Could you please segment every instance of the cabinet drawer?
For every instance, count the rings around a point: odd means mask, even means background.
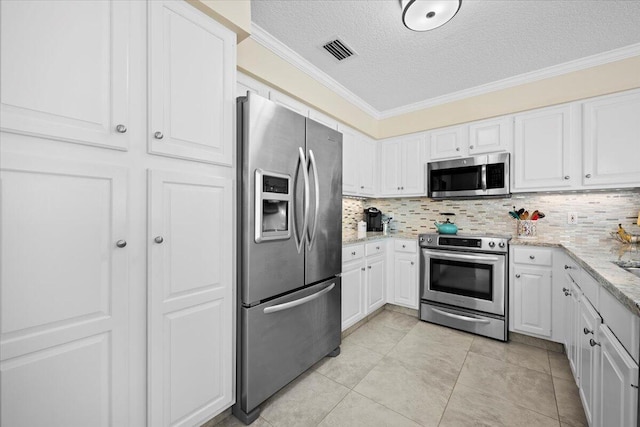
[[[596,310],[599,310],[599,301],[600,285],[596,281],[590,274],[583,270],[582,269],[580,277],[575,280],[581,289],[584,295],[590,302],[594,306]],[[575,277],[572,272],[572,277],[576,278]]]
[[[531,265],[548,266],[552,266],[552,251],[545,249],[522,247],[514,247],[514,262],[520,264]]]
[[[610,293],[603,287],[600,291],[600,304],[599,311],[605,325],[607,325],[623,346],[637,363],[640,361],[639,346],[640,348],[640,317],[636,316],[621,303]]]
[[[417,253],[417,241],[412,240],[396,239],[395,242],[395,246],[394,248],[396,252],[402,252]]]
[[[364,244],[355,245],[343,247],[342,252],[342,261],[343,263],[354,260],[362,258],[364,255]]]
[[[370,256],[378,254],[383,254],[385,250],[385,242],[381,241],[376,241],[368,243],[367,243],[365,247],[365,256]]]

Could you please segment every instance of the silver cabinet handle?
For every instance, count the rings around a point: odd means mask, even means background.
[[[361,271],[365,271],[366,270],[363,266],[361,269]]]
[[[569,292],[570,290],[570,289],[563,287],[562,290],[564,292]]]
[[[406,245],[404,244],[403,243],[402,248],[406,248]]]
[[[127,127],[126,126],[122,124],[118,124],[115,129],[119,133],[126,133],[127,129]]]
[[[568,269],[572,269],[572,267],[568,265],[564,265],[564,269],[567,270]]]
[[[570,178],[570,176],[566,175],[568,176],[564,176],[564,180],[569,180]]]
[[[380,250],[380,247],[378,246],[375,247],[377,248],[375,249]]]
[[[404,190],[404,187],[402,185],[401,190]]]
[[[522,276],[520,274],[516,274],[515,276],[516,278],[520,278]]]
[[[159,140],[163,139],[164,136],[162,132],[158,131],[154,133],[154,138]]]
[[[469,149],[473,149],[474,147],[475,146],[471,145],[470,144]]]
[[[319,192],[320,192],[318,172],[317,164],[315,158],[313,151],[309,149],[309,163],[312,168],[313,166],[313,173],[315,188],[315,211],[314,222],[312,230],[310,236],[308,245],[308,249],[311,250],[316,236],[316,232],[318,221],[319,212],[320,196]]]
[[[400,190],[400,187],[397,187],[397,190]]]
[[[593,331],[588,329],[589,328],[584,327],[583,329],[583,333],[586,335],[591,334],[593,334]]]
[[[601,346],[601,344],[597,342],[592,338],[589,342],[590,346],[595,347],[593,346],[599,345],[597,346]]]
[[[409,263],[412,265],[414,265],[414,262],[412,261]]]
[[[119,240],[116,242],[116,246],[119,248],[123,248],[126,247],[127,243],[126,240]]]
[[[357,254],[355,253],[357,252],[353,251],[350,253],[354,256]]]
[[[159,244],[163,243],[164,240],[162,236],[157,236],[157,238],[156,236],[154,240],[155,242],[155,243]]]
[[[319,291],[311,295],[292,301],[274,306],[268,307],[263,310],[264,314],[267,314],[285,310],[298,306],[315,299],[331,291],[335,287],[335,283],[333,283],[326,288]]]
[[[373,268],[371,266],[367,266],[368,270],[369,269]]]
[[[587,174],[586,173],[585,178],[591,178],[591,174]]]
[[[484,323],[486,324],[491,322],[489,320],[472,317],[469,317],[447,312],[434,308],[432,308],[433,311],[442,315],[456,319],[470,322],[479,323]]]
[[[360,186],[361,189],[364,189],[364,186]]]
[[[533,259],[534,261],[535,257],[534,255],[530,255],[529,257],[532,261]]]
[[[565,296],[569,296],[573,294],[572,293],[567,291],[565,291],[564,294]]]
[[[460,147],[456,147],[456,151],[459,152],[460,151]]]

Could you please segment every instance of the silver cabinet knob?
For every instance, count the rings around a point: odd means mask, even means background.
[[[406,248],[406,245],[404,244],[403,243],[402,248]]]
[[[400,187],[397,187],[397,190],[400,190]]]
[[[569,180],[570,178],[570,176],[566,175],[568,176],[564,176],[564,180]]]
[[[365,268],[363,267],[362,266],[361,271],[365,271]]]
[[[470,144],[469,149],[473,149],[474,147],[475,146],[471,145]]]
[[[413,265],[414,265],[414,262],[412,260],[410,264]]]
[[[380,250],[380,247],[378,246],[376,246],[376,250]]]
[[[163,139],[164,136],[162,132],[158,131],[154,133],[154,138],[159,140]]]
[[[564,294],[565,296],[569,296],[573,294],[572,293],[567,291],[565,291]]]
[[[593,334],[593,331],[588,329],[589,328],[584,327],[583,329],[583,333],[586,335],[591,334]]]
[[[460,151],[460,147],[457,147],[456,150],[458,153]]]
[[[567,270],[568,269],[572,269],[572,267],[568,265],[564,265],[564,269]]]
[[[127,243],[126,240],[119,240],[116,242],[116,246],[119,248],[123,248],[126,247]]]
[[[520,278],[522,276],[520,274],[516,274],[515,276],[516,278]]]
[[[364,189],[364,186],[360,186],[361,189]]]
[[[570,289],[563,287],[562,290],[564,292],[569,292],[570,290]]]
[[[354,251],[351,253],[354,257],[356,254],[356,252]]]
[[[164,240],[162,236],[158,236],[154,238],[155,243],[159,244],[163,243]]]
[[[530,255],[529,257],[532,261],[533,259],[534,261],[535,257],[534,255]]]
[[[591,178],[591,174],[587,174],[586,173],[585,178]]]
[[[601,344],[597,342],[592,338],[589,342],[590,346],[594,347],[594,346],[598,345],[596,346],[601,346]]]
[[[127,129],[127,127],[126,126],[122,124],[118,124],[115,129],[119,133],[126,133]]]
[[[373,267],[369,266],[366,268],[370,269]]]

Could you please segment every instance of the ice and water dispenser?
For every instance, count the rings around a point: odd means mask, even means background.
[[[265,171],[258,169],[256,172],[256,201],[255,199],[256,212],[255,241],[258,243],[263,241],[288,239],[291,235],[291,212],[293,199],[292,194],[291,177],[288,175]]]

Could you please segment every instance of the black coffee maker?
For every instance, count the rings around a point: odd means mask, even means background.
[[[367,231],[383,231],[382,219],[382,215],[381,211],[374,207],[371,207],[364,210],[364,219],[367,224]]]

